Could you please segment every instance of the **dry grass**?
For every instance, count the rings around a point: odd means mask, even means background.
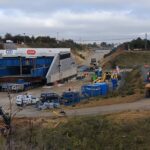
[[[46,127],[55,128],[62,123],[66,123],[68,122],[68,118],[66,117],[46,117],[28,118],[26,117],[18,118],[17,117],[13,119],[13,127],[18,128],[23,128],[29,126],[31,126],[31,124],[34,126],[39,125],[37,126]],[[0,119],[0,128],[5,126],[5,124],[4,124],[2,119]]]
[[[107,57],[102,59],[100,63],[102,64],[100,65],[105,67],[104,68],[108,65],[109,62],[113,60],[120,55],[126,52],[123,50],[117,50],[116,52],[111,55]]]
[[[82,65],[85,64],[85,59],[86,59],[88,59],[90,55],[93,55],[93,52],[87,49],[83,51],[72,51],[72,55],[78,65]],[[84,60],[83,57],[85,58]]]
[[[124,123],[130,122],[134,122],[138,120],[145,119],[150,117],[150,111],[142,111],[138,110],[136,111],[128,111],[120,113],[111,114],[107,115],[106,116],[107,119],[112,121],[116,123],[121,123],[126,122]]]
[[[121,66],[119,67],[130,68],[136,66],[147,64],[150,64],[150,54],[147,50],[147,52],[143,51],[144,52],[139,52],[131,51],[133,52],[124,51],[120,52],[122,51],[117,51],[111,55],[107,57],[102,61],[102,65],[106,66],[106,68],[111,68],[116,65]]]

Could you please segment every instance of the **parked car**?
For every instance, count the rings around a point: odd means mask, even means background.
[[[16,98],[16,105],[21,106],[25,105],[36,104],[38,101],[39,103],[39,98],[35,97],[30,94],[29,95],[27,94],[23,95],[18,95]]]

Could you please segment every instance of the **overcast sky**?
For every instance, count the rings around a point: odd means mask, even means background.
[[[21,34],[25,33],[29,35],[48,35],[53,37],[57,37],[57,31],[59,39],[65,38],[66,39],[70,38],[75,40],[84,41],[82,40],[96,41],[94,40],[103,41],[116,41],[119,39],[124,40],[137,37],[139,36],[144,37],[145,33],[150,33],[150,1],[146,0],[84,0],[0,0],[0,35],[3,35],[8,32],[14,34]]]

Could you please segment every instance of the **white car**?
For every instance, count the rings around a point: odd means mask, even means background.
[[[35,97],[31,95],[26,95],[28,94],[24,95],[18,95],[16,98],[16,105],[20,106],[26,104],[24,105],[37,104],[35,103],[39,102],[39,98]]]

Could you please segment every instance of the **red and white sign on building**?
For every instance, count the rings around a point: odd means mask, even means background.
[[[27,52],[28,55],[35,55],[36,54],[36,50],[32,49],[28,49]]]

